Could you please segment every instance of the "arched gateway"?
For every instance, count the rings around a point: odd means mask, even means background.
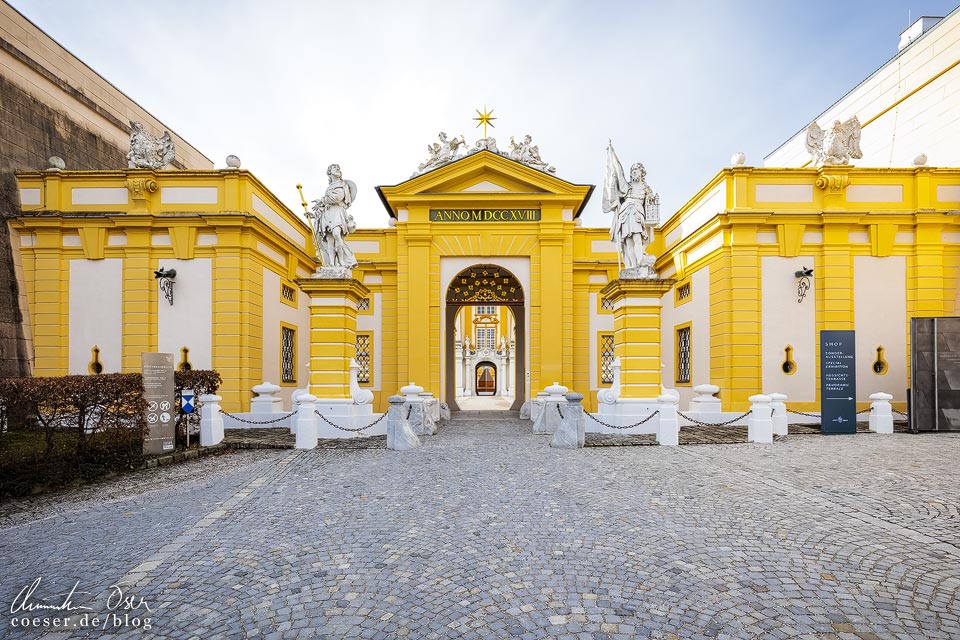
[[[516,382],[525,380],[526,345],[525,334],[525,302],[523,286],[512,272],[496,264],[478,264],[462,270],[452,279],[447,288],[445,299],[445,389],[444,398],[452,410],[458,410],[456,383],[457,376],[456,361],[458,345],[465,354],[467,345],[457,344],[454,328],[456,317],[464,305],[502,306],[508,307],[513,316],[515,331],[512,342],[513,370],[507,375],[513,375]],[[466,371],[466,356],[462,380],[468,375],[475,376],[476,395],[495,395],[497,388],[496,367],[491,363],[478,362],[470,373]],[[522,383],[517,385],[511,410],[519,410],[525,399],[525,389]],[[498,345],[494,342],[490,350],[496,352]],[[480,371],[484,364],[489,371]],[[507,349],[499,349],[501,355]]]

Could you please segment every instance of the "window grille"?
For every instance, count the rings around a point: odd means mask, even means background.
[[[676,383],[691,383],[691,327],[688,326],[677,329],[677,364]]]
[[[285,284],[281,284],[281,295],[283,299],[293,303],[297,302],[296,301],[296,292],[294,288]]]
[[[363,298],[358,301],[357,306],[358,311],[366,311],[370,310],[371,303],[369,298]]]
[[[477,315],[496,315],[496,306],[476,306],[475,309]]]
[[[603,297],[600,304],[602,310],[607,311],[613,311],[614,305],[612,301]]]
[[[614,349],[614,336],[611,334],[604,334],[600,336],[600,382],[603,384],[612,384],[614,376],[613,373]]]
[[[495,349],[496,345],[496,335],[495,337],[496,330],[493,328],[483,328],[481,327],[476,329],[476,344],[478,349]]]
[[[296,378],[295,370],[296,368],[296,330],[288,327],[281,327],[281,374],[282,382],[287,383],[296,383]]]
[[[356,360],[359,367],[358,372],[358,383],[363,384],[369,384],[371,381],[371,336],[367,334],[358,334],[356,337]]]
[[[681,301],[689,299],[691,296],[691,284],[689,282],[681,284],[677,287],[676,296],[677,301]]]

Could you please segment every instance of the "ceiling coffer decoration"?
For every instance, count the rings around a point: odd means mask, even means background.
[[[466,269],[456,276],[449,286],[447,294],[447,304],[464,304],[491,303],[497,304],[514,305],[523,304],[524,300],[522,287],[514,275],[504,268],[493,265],[478,265]]]

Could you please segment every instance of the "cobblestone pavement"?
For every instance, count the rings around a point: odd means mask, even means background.
[[[151,635],[172,638],[661,638],[947,639],[960,637],[960,435],[788,436],[771,446],[738,444],[670,448],[651,446],[552,450],[546,437],[529,434],[529,421],[454,420],[416,451],[322,449],[233,452],[219,474],[195,477],[103,502],[87,499],[72,510],[59,510],[0,530],[0,637],[42,637],[42,632],[11,629],[10,603],[24,586],[43,576],[33,598],[68,592],[74,583],[95,595],[73,598],[104,612],[107,587],[116,582],[151,606]],[[129,637],[143,632],[110,628],[74,631],[70,637]],[[197,469],[219,461],[199,460]]]

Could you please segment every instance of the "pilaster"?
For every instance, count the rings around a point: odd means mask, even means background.
[[[350,399],[350,360],[356,356],[357,302],[370,294],[369,289],[356,279],[335,279],[301,278],[296,281],[301,290],[310,297],[310,370],[309,393],[321,399]]]
[[[613,301],[615,354],[621,360],[621,398],[657,398],[661,393],[661,296],[672,288],[675,282],[671,279],[655,280],[618,280],[610,281],[600,292],[600,297]]]

